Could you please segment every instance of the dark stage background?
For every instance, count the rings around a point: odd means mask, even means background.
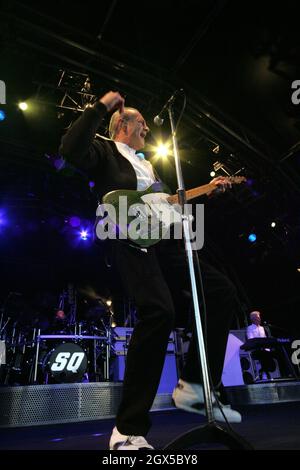
[[[300,331],[300,248],[299,190],[300,186],[300,106],[292,103],[292,82],[300,78],[300,40],[296,0],[275,4],[255,1],[152,2],[143,6],[138,2],[105,1],[97,2],[36,2],[3,2],[0,22],[1,36],[0,79],[6,82],[7,103],[1,106],[7,116],[0,124],[0,301],[4,302],[10,292],[19,293],[10,297],[10,310],[29,318],[44,309],[51,315],[68,283],[76,285],[79,297],[79,313],[84,311],[84,302],[96,296],[109,297],[113,286],[118,294],[115,300],[116,316],[121,324],[128,306],[116,279],[110,277],[103,262],[103,249],[93,243],[91,235],[97,200],[87,176],[59,160],[58,149],[61,136],[80,112],[59,107],[66,92],[82,107],[81,91],[88,74],[91,81],[91,92],[98,96],[111,89],[117,89],[126,95],[126,104],[140,108],[151,128],[149,145],[170,135],[167,119],[159,130],[151,122],[174,89],[184,87],[187,97],[187,105],[178,130],[178,135],[186,187],[191,188],[209,181],[213,167],[217,174],[238,173],[246,175],[249,181],[221,196],[195,201],[205,203],[205,246],[202,254],[231,278],[238,288],[243,313],[236,319],[244,327],[244,315],[254,308],[261,310],[264,320],[274,325],[272,332],[276,336],[296,336]],[[174,165],[170,157],[168,163],[156,162],[157,169],[172,189],[176,190]],[[16,105],[21,100],[28,100],[29,110],[23,113]],[[150,145],[144,150],[150,161],[153,157]],[[81,230],[88,230],[87,240],[79,239]],[[182,104],[179,99],[174,108],[178,117]],[[256,233],[256,242],[250,243],[247,236]],[[105,120],[99,133],[105,133],[107,124]],[[67,98],[64,105],[75,108]]]

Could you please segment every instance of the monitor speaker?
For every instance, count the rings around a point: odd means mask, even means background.
[[[246,351],[240,350],[240,360],[243,378],[245,384],[250,384],[259,381],[269,380],[273,380],[281,378],[281,375],[278,362],[276,358],[270,356],[270,357],[267,363],[267,371],[262,371],[261,376],[260,373],[262,367],[261,363],[259,359],[253,358],[253,351]]]

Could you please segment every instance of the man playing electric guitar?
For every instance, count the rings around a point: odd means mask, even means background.
[[[112,239],[114,261],[129,297],[134,301],[137,308],[138,318],[130,343],[128,351],[122,398],[109,446],[114,450],[133,450],[154,448],[145,439],[151,425],[149,414],[159,383],[170,333],[174,327],[175,319],[175,309],[169,285],[159,261],[159,251],[163,250],[169,259],[168,266],[174,273],[182,279],[182,290],[189,288],[188,273],[184,250],[167,240],[147,247],[137,247]],[[115,190],[145,191],[158,180],[150,162],[139,157],[135,152],[144,147],[146,137],[149,129],[141,113],[137,109],[124,107],[124,100],[118,92],[109,91],[93,107],[87,108],[63,137],[59,152],[74,165],[87,172],[95,183],[95,189],[100,199]],[[232,316],[237,307],[238,302],[235,288],[231,281],[212,267],[201,263],[207,312],[207,331],[208,357],[213,383],[216,389],[220,384],[228,333]],[[204,415],[204,401],[195,343],[191,341],[185,368],[173,394],[174,403],[179,408]],[[110,139],[95,137],[97,131],[103,118],[110,112],[115,110],[109,125]],[[223,413],[230,422],[240,422],[241,415],[228,406],[223,408]],[[226,178],[220,177],[210,181],[210,190],[227,186],[231,184]],[[216,404],[214,408],[215,420],[225,420]]]

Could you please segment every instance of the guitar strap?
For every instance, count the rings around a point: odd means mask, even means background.
[[[152,164],[152,168],[154,176],[156,180],[156,182],[158,182],[162,183],[162,181],[157,171],[153,165]]]

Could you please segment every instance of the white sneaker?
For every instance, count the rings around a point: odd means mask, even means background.
[[[135,450],[154,449],[146,440],[143,436],[130,436],[124,435],[119,432],[115,426],[110,439],[109,446],[109,450]]]
[[[182,409],[186,411],[197,413],[206,416],[206,413],[204,403],[204,397],[203,386],[200,384],[188,383],[181,379],[180,378],[177,385],[173,392],[172,397],[175,405],[178,409]],[[225,422],[224,414],[228,422],[237,423],[241,422],[242,420],[240,413],[232,409],[230,405],[224,405],[220,402],[221,411],[214,396],[212,396],[213,410],[215,420]]]

